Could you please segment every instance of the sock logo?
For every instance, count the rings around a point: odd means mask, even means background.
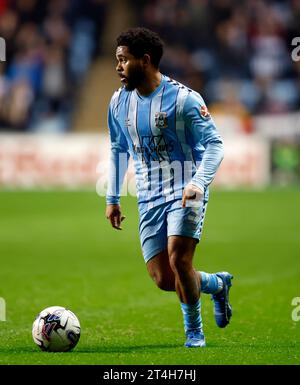
[[[292,300],[291,304],[292,306],[296,306],[292,311],[291,316],[293,321],[298,322],[300,319],[300,297],[294,297]]]

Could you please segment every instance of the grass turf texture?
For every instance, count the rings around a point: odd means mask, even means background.
[[[300,224],[300,195],[298,190],[271,190],[262,192],[212,192],[208,208],[202,240],[196,251],[195,266],[208,272],[228,270],[235,276],[231,296],[234,314],[230,325],[225,329],[218,329],[214,322],[212,303],[207,295],[202,296],[202,311],[207,344],[205,349],[187,349],[183,347],[184,339],[181,311],[175,294],[160,291],[148,277],[140,251],[136,202],[134,198],[124,198],[122,205],[126,218],[122,231],[114,231],[104,217],[104,199],[91,192],[0,192],[0,277],[1,287],[0,296],[6,299],[7,321],[0,323],[0,364],[239,364],[300,364],[300,322],[294,322],[291,317],[293,297],[300,296],[299,232]],[[32,341],[31,328],[35,315],[44,308],[53,305],[65,306],[75,312],[81,321],[82,331],[81,338],[74,351],[67,353],[43,353]]]

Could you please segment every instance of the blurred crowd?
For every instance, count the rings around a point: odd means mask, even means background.
[[[211,111],[243,117],[247,129],[247,119],[254,114],[287,112],[300,110],[300,61],[293,61],[291,54],[294,48],[291,44],[293,38],[300,35],[300,0],[126,0],[129,13],[133,14],[134,25],[147,27],[159,33],[165,41],[166,48],[161,67],[162,71],[198,91],[203,95]],[[70,129],[80,87],[93,59],[101,54],[101,38],[109,4],[109,0],[0,0],[0,37],[6,40],[6,61],[0,63],[0,129],[36,131],[65,131]],[[116,34],[120,32],[115,25]]]
[[[202,93],[213,110],[242,115],[285,112],[300,109],[300,61],[293,62],[290,54],[294,48],[291,44],[293,37],[300,36],[300,0],[161,0],[142,0],[140,1],[131,1],[140,24],[158,32],[167,44],[161,70]]]
[[[7,130],[54,131],[62,132],[69,129],[76,102],[77,91],[94,57],[101,53],[101,36],[108,0],[0,0],[0,36],[6,41],[6,61],[0,62],[0,128]]]

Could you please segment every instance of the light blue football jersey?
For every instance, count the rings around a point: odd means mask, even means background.
[[[208,201],[208,187],[214,177],[223,157],[223,145],[222,140],[201,96],[197,92],[162,74],[161,84],[150,95],[142,96],[136,90],[128,91],[123,87],[114,93],[109,106],[108,121],[111,145],[111,154],[108,186],[106,199],[108,204],[116,204],[120,202],[120,193],[125,173],[127,169],[129,156],[133,158],[135,170],[137,194],[140,213],[153,207],[166,202],[181,198],[184,187],[190,182],[200,188],[204,193],[204,199]]]

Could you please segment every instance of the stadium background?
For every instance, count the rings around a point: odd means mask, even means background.
[[[220,0],[150,0],[136,1],[76,0],[48,1],[28,0],[2,1],[0,5],[0,35],[6,42],[6,61],[0,62],[0,282],[0,295],[6,302],[6,312],[2,308],[0,328],[0,363],[144,364],[299,363],[300,322],[292,316],[292,299],[300,296],[299,238],[300,212],[299,180],[300,176],[300,60],[293,60],[292,40],[300,35],[300,1]],[[157,31],[165,41],[166,48],[161,67],[162,72],[201,92],[225,141],[225,157],[213,186],[203,239],[195,258],[196,266],[206,271],[229,270],[236,276],[232,296],[235,313],[230,327],[221,331],[214,327],[210,300],[203,298],[203,312],[208,343],[205,352],[187,352],[181,347],[183,340],[180,309],[173,294],[158,291],[147,276],[140,253],[134,193],[122,198],[126,219],[123,232],[114,232],[104,218],[104,197],[109,147],[106,124],[107,108],[112,92],[120,86],[115,71],[115,37],[128,26],[145,26]],[[43,307],[61,305],[71,308],[79,317],[83,328],[81,340],[73,354],[39,355],[29,332],[34,317]]]

